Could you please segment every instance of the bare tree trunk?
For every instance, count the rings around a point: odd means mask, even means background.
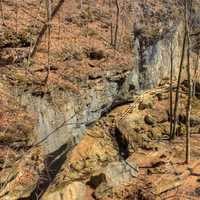
[[[189,16],[188,13],[188,5],[191,6],[191,3],[189,0],[185,0],[185,26],[187,34],[187,69],[188,87],[188,97],[186,111],[186,163],[189,164],[190,160],[190,125],[191,106],[192,96],[192,87],[191,74],[190,67],[191,69],[190,62],[190,30],[189,26],[190,18],[190,14]],[[190,13],[191,15],[191,7],[190,8]]]
[[[117,43],[118,35],[119,21],[119,12],[120,12],[118,0],[115,0],[116,8],[117,8],[116,19],[115,29],[114,44],[114,48],[117,49]]]
[[[0,5],[1,15],[2,21],[2,25],[5,26],[4,13],[3,9],[3,5],[2,0],[0,0]]]
[[[183,44],[181,58],[180,64],[179,67],[179,71],[177,85],[176,89],[175,102],[173,116],[174,114],[173,120],[174,118],[174,122],[171,137],[170,135],[170,139],[174,139],[176,132],[177,118],[177,114],[179,99],[179,94],[181,79],[183,66],[184,56],[185,58],[185,54],[186,38],[187,34],[186,32],[184,33]]]
[[[199,50],[197,53],[197,57],[195,65],[194,73],[193,78],[193,85],[192,96],[195,96],[196,90],[196,84],[198,76],[199,61]]]
[[[188,84],[188,99],[187,104],[186,117],[187,115],[186,122],[186,163],[188,164],[190,161],[190,120],[191,108],[192,92],[192,83],[191,79],[190,64],[190,50],[189,48],[190,44],[189,39],[188,37],[188,42],[187,59],[187,68]]]
[[[110,32],[111,36],[110,34],[110,39],[111,43],[110,41],[111,46],[114,46],[113,42],[114,44],[113,39],[113,29],[112,16],[112,12],[111,7],[112,9],[112,4],[111,0],[109,0],[109,10],[111,15],[110,28]]]
[[[173,39],[171,39],[170,54],[170,135],[172,135],[173,121],[173,90],[172,86],[173,74]]]
[[[60,46],[61,34],[61,14],[59,12],[58,19],[58,38],[59,44]]]
[[[50,71],[50,53],[51,37],[51,0],[46,0],[46,4],[47,16],[47,26],[48,26],[47,28],[48,46],[47,45],[48,51],[47,49],[48,54],[48,58],[47,63],[48,67],[47,65],[47,75],[45,79],[45,84],[48,80],[48,79]]]

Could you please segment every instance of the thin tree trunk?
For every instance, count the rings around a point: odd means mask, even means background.
[[[196,84],[198,75],[199,61],[199,51],[197,54],[197,59],[196,60],[194,72],[193,79],[193,87],[192,96],[195,96],[196,90]]]
[[[179,67],[179,71],[177,85],[176,89],[175,102],[173,116],[174,114],[173,120],[174,118],[174,122],[171,137],[170,135],[170,139],[174,139],[176,132],[177,118],[177,114],[179,99],[179,93],[181,80],[183,65],[183,63],[185,55],[185,54],[186,38],[187,34],[185,30],[183,41],[183,44],[181,56],[181,59]]]
[[[118,35],[119,21],[119,12],[120,12],[118,0],[115,0],[116,8],[117,8],[116,19],[115,29],[114,44],[114,48],[117,49],[117,45]]]
[[[48,80],[48,79],[50,71],[50,53],[51,37],[51,0],[46,0],[46,4],[47,16],[47,25],[48,25],[47,29],[47,33],[48,37],[47,35],[48,44],[47,49],[48,55],[47,66],[48,64],[47,69],[47,75],[45,79],[45,84]]]
[[[111,46],[114,46],[113,41],[113,29],[112,16],[112,12],[111,7],[112,9],[112,4],[111,0],[109,0],[109,10],[111,15],[110,28],[110,42]]]
[[[187,39],[187,69],[188,87],[188,95],[186,115],[186,163],[189,164],[190,160],[190,125],[191,106],[192,96],[192,87],[191,74],[190,67],[191,69],[190,62],[190,30],[189,26],[190,18],[190,14],[189,16],[188,13],[188,3],[190,7],[191,5],[191,2],[187,0],[185,0],[185,21],[186,25]],[[190,8],[190,13],[191,15],[191,7]]]
[[[110,26],[111,30],[111,46],[114,46],[113,37],[113,26],[112,21]],[[112,20],[112,19],[111,18],[111,20]]]
[[[59,40],[59,42],[60,42],[61,39],[61,14],[59,13],[59,15],[58,15],[58,40]],[[59,43],[60,44],[60,43]]]
[[[188,164],[190,161],[190,120],[191,108],[192,92],[192,84],[191,80],[190,63],[190,48],[189,50],[190,45],[189,36],[188,38],[188,42],[187,59],[187,68],[188,84],[188,94],[187,107],[186,114],[187,118],[186,119],[186,163]]]
[[[173,90],[172,86],[173,74],[173,39],[171,39],[170,54],[170,135],[172,135],[173,121]]]

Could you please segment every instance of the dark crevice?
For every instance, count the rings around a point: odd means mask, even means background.
[[[121,78],[119,80],[115,81],[117,83],[118,87],[118,91],[121,89],[126,79],[125,78],[125,77]]]
[[[88,78],[90,80],[95,80],[103,78],[102,77],[101,75],[96,76],[98,75],[89,75]]]
[[[43,91],[34,91],[33,93],[32,91],[32,96],[39,97],[43,98],[45,94]]]
[[[131,92],[131,91],[135,91],[136,89],[135,85],[131,84],[129,87],[128,91]]]
[[[107,77],[106,80],[109,82],[113,82],[117,83],[117,90],[119,91],[122,87],[126,79],[125,77],[119,77],[121,78],[116,77],[112,77],[111,79],[111,77]]]
[[[127,159],[129,156],[130,155],[128,147],[128,143],[127,139],[123,137],[123,136],[119,130],[119,129],[115,127],[115,129],[114,136],[117,143],[118,151],[119,151],[119,155],[125,159]]]
[[[30,197],[26,198],[22,198],[18,200],[37,200],[41,199],[41,198],[60,170],[63,164],[66,160],[67,156],[67,154],[70,150],[71,149],[71,145],[69,144],[64,144],[64,145],[54,152],[48,155],[47,159],[45,161],[45,168],[41,174],[40,176],[40,180],[39,180],[37,185],[35,189],[32,193]]]
[[[91,60],[100,60],[104,58],[105,56],[103,51],[101,50],[91,49],[87,52],[86,53],[87,57]]]
[[[113,101],[111,105],[105,109],[103,109],[101,113],[101,117],[99,118],[106,116],[108,114],[114,109],[121,106],[126,105],[127,105],[133,102],[133,100],[126,100],[119,97],[119,98],[116,97]]]
[[[96,189],[101,183],[106,181],[106,177],[105,174],[101,173],[101,174],[94,176],[92,176],[88,182],[86,184],[90,186],[92,189]]]

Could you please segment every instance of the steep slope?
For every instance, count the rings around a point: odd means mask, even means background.
[[[79,144],[72,150],[62,168],[42,198],[44,200],[78,199],[83,200],[95,199],[110,200],[120,200],[143,199],[147,200],[154,199],[161,199],[173,196],[173,199],[199,199],[199,159],[200,153],[198,144],[200,140],[199,130],[200,126],[200,119],[199,110],[200,102],[198,98],[193,98],[193,105],[191,121],[191,151],[192,161],[190,166],[184,164],[185,154],[185,103],[187,100],[185,92],[186,88],[182,84],[181,95],[181,101],[178,113],[179,116],[177,133],[177,138],[171,142],[168,141],[170,124],[169,120],[169,84],[165,84],[157,88],[149,90],[142,95],[139,95],[136,102],[131,104],[119,107],[115,109],[105,117],[98,121],[93,127],[88,129],[85,135]]]
[[[51,32],[48,37],[45,2],[37,0],[29,1],[23,1],[19,0],[15,2],[7,0],[2,2],[3,10],[3,23],[0,28],[0,82],[3,87],[2,91],[7,90],[13,101],[18,103],[19,115],[35,115],[36,122],[30,118],[22,118],[22,123],[32,128],[21,131],[21,126],[17,126],[14,132],[17,137],[10,142],[1,138],[2,148],[10,147],[10,143],[24,143],[16,150],[24,155],[34,152],[35,146],[40,146],[45,155],[47,170],[43,170],[37,185],[44,187],[41,194],[46,190],[52,179],[44,180],[49,174],[48,167],[56,172],[49,173],[54,178],[65,161],[69,150],[79,143],[84,134],[95,122],[108,113],[116,106],[134,101],[136,95],[156,86],[163,79],[169,78],[170,58],[173,56],[175,77],[180,60],[184,32],[182,11],[183,5],[183,0],[158,1],[159,3],[153,0],[141,1],[119,1],[119,23],[116,50],[111,43],[111,29],[113,33],[113,39],[116,28],[117,10],[114,1],[110,6],[108,1],[84,1],[81,8],[80,1],[70,0],[52,1],[52,10],[57,9],[51,21]],[[199,47],[199,39],[200,9],[199,2],[195,0],[193,5],[191,30],[192,50],[191,64],[196,67],[196,60]],[[17,194],[13,199],[30,196],[39,177],[36,178],[33,185],[25,195]],[[12,125],[16,127],[17,123],[15,115],[11,115]],[[110,161],[115,161],[117,152],[113,151]],[[3,192],[1,198],[5,200],[7,191],[2,188]],[[3,133],[7,137],[11,137],[10,131]],[[113,146],[108,139],[107,149]],[[38,192],[38,186],[31,197],[38,198],[33,194]],[[6,102],[9,98],[4,95],[2,99]],[[35,53],[31,55],[32,50],[37,46]],[[54,162],[56,169],[50,167]],[[173,47],[173,54],[170,46],[171,42]],[[4,118],[6,112],[2,109]],[[23,163],[23,157],[18,163]],[[31,139],[34,134],[35,142]],[[38,174],[43,167],[39,167]],[[7,105],[13,105],[9,101]],[[95,142],[99,142],[95,137]]]
[[[27,110],[16,102],[13,96],[9,95],[9,85],[8,87],[5,82],[0,84],[0,125],[0,179],[1,186],[0,189],[0,199],[9,200],[13,200],[24,197],[28,197],[35,188],[40,178],[40,174],[44,168],[44,158],[42,149],[39,147],[35,147],[30,150],[29,148],[36,140],[37,135],[34,131],[35,121],[36,121],[33,114],[27,112]]]

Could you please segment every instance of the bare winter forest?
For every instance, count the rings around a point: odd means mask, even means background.
[[[200,54],[200,0],[37,0],[0,0],[0,200],[163,200],[200,200]]]

